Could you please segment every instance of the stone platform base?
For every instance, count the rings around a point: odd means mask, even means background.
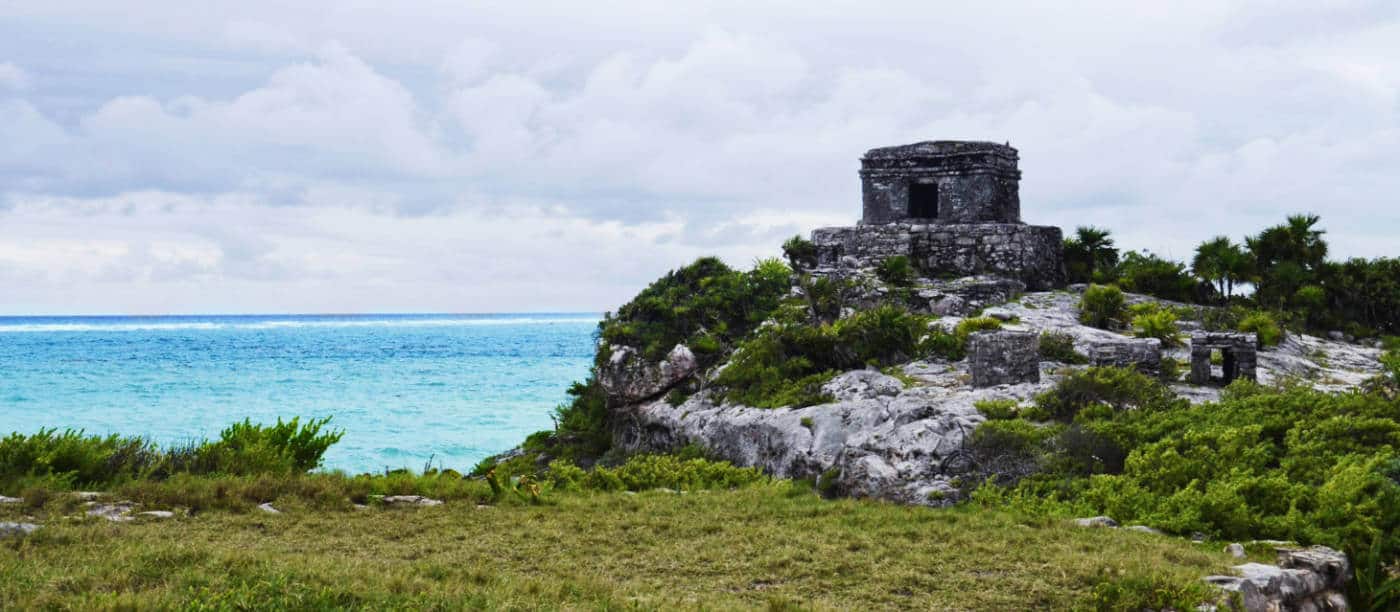
[[[812,240],[818,248],[818,267],[858,266],[871,268],[890,256],[905,255],[926,276],[933,277],[989,274],[1022,280],[1030,290],[1045,290],[1064,286],[1065,280],[1062,252],[1062,233],[1058,227],[1002,223],[942,224],[919,225],[897,224],[823,228],[813,231]]]

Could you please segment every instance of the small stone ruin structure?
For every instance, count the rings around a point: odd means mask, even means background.
[[[860,225],[817,229],[811,234],[818,251],[818,267],[860,266],[871,267],[892,256],[904,255],[927,277],[990,275],[1020,280],[1031,290],[1043,290],[1064,286],[1065,278],[1062,255],[1062,233],[1058,227],[1025,225],[1020,217],[1018,151],[1009,145],[986,142],[954,141],[932,141],[869,150],[862,159],[863,215]]]
[[[874,225],[902,222],[919,223],[1020,223],[1018,151],[1008,145],[985,142],[938,141],[872,149],[862,158],[860,174],[863,194],[863,224]]]
[[[969,363],[974,387],[982,387],[1040,381],[1039,354],[1039,336],[1033,332],[1011,331],[978,331],[969,336]]]
[[[1257,336],[1253,333],[1219,332],[1196,332],[1191,335],[1191,366],[1189,383],[1200,385],[1205,385],[1217,381],[1223,384],[1228,384],[1239,377],[1256,381],[1257,353]],[[1221,379],[1212,379],[1211,353],[1218,350],[1222,353],[1223,375]]]
[[[1086,352],[1091,365],[1099,366],[1131,367],[1150,375],[1158,375],[1161,370],[1162,348],[1161,341],[1155,338],[1098,340],[1090,343]]]

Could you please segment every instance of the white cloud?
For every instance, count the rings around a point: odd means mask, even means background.
[[[12,20],[80,30],[103,54],[18,36],[0,46],[0,143],[0,266],[31,297],[0,305],[11,310],[61,295],[53,288],[80,278],[104,287],[113,305],[145,303],[113,278],[142,284],[169,302],[206,310],[198,295],[222,296],[227,309],[284,310],[341,304],[335,309],[491,309],[614,305],[660,271],[712,250],[741,262],[775,252],[781,237],[819,225],[852,221],[859,215],[858,157],[866,148],[932,138],[1007,140],[1022,150],[1022,211],[1031,222],[1110,226],[1123,244],[1185,257],[1194,243],[1215,234],[1243,235],[1299,209],[1321,213],[1337,255],[1392,255],[1400,218],[1386,198],[1400,189],[1400,16],[1392,3],[1329,4],[1200,1],[1166,5],[981,3],[905,3],[875,11],[853,4],[672,3],[653,10],[606,2],[572,7],[504,2],[469,7],[440,1],[386,12],[367,4],[210,3],[155,3],[138,10],[60,0],[15,10]],[[184,74],[191,67],[224,67],[244,80]],[[72,231],[74,210],[113,229]]]
[[[29,88],[30,82],[30,78],[28,73],[18,66],[9,62],[0,62],[0,90],[7,89],[21,91]]]

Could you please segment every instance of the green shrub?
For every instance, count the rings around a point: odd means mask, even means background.
[[[1088,362],[1088,357],[1075,351],[1074,336],[1066,332],[1046,331],[1041,334],[1039,340],[1039,354],[1042,360],[1071,364],[1083,364]]]
[[[1163,299],[1186,302],[1196,299],[1196,282],[1182,263],[1167,260],[1150,253],[1144,252],[1126,252],[1117,269],[1119,285],[1125,290],[1154,296]]]
[[[13,433],[0,441],[0,486],[15,487],[35,483],[61,488],[106,486],[140,479],[164,479],[178,473],[201,474],[273,475],[302,474],[318,466],[325,451],[343,437],[343,432],[324,431],[328,417],[301,424],[299,418],[269,426],[254,424],[247,420],[232,425],[222,431],[219,439],[163,449],[143,439],[114,436],[87,436],[82,431],[46,429],[30,435]]]
[[[815,244],[799,235],[795,235],[783,243],[782,248],[784,256],[793,270],[809,270],[817,266],[817,249]]]
[[[907,287],[913,284],[916,273],[907,256],[901,255],[895,255],[882,260],[876,269],[876,275],[882,282],[898,287]]]
[[[1019,402],[1013,399],[987,399],[974,402],[974,407],[985,416],[988,420],[1000,420],[1013,419],[1018,416]]]
[[[840,278],[803,276],[799,281],[810,312],[813,323],[832,323],[840,318],[842,310],[847,305],[847,298],[854,288],[852,281]]]
[[[279,418],[276,424],[271,426],[255,424],[248,420],[231,425],[222,431],[219,440],[199,448],[196,455],[203,472],[240,475],[263,474],[287,474],[304,473],[319,466],[325,451],[343,437],[343,431],[321,431],[329,423],[330,417],[311,420],[302,425],[298,417],[294,417],[285,423]]]
[[[1164,347],[1173,347],[1181,345],[1181,334],[1176,325],[1177,318],[1176,314],[1168,310],[1160,310],[1155,312],[1139,314],[1133,318],[1134,336],[1141,338],[1154,338],[1159,339]]]
[[[1103,329],[1108,329],[1121,323],[1125,316],[1125,298],[1121,290],[1111,285],[1091,285],[1085,291],[1079,303],[1079,321],[1087,325]]]
[[[687,266],[673,271],[654,282],[614,313],[608,313],[600,323],[600,338],[612,345],[623,345],[639,348],[648,360],[661,360],[677,344],[692,344],[700,335],[708,336],[706,342],[732,346],[770,316],[790,289],[791,274],[787,266],[777,260],[760,260],[750,272],[735,271],[716,258],[706,256]],[[713,364],[722,356],[720,351],[695,354],[704,367]],[[599,351],[594,363],[600,363],[608,357],[604,351]]]
[[[990,317],[980,316],[965,319],[961,321],[956,325],[954,333],[959,344],[965,348],[969,337],[973,333],[981,331],[993,331],[1002,329],[1002,321]]]
[[[1243,317],[1239,322],[1237,326],[1238,331],[1256,333],[1260,346],[1277,346],[1283,338],[1283,330],[1272,315],[1265,311],[1255,311]]]
[[[1105,405],[1116,411],[1132,408],[1164,408],[1174,403],[1175,397],[1170,390],[1159,382],[1131,368],[1103,367],[1094,367],[1069,374],[1054,387],[1035,398],[1036,406],[1051,418],[1063,422],[1071,422],[1081,410],[1094,405]]]
[[[1015,505],[1048,515],[1096,513],[1184,534],[1201,532],[1218,539],[1291,539],[1304,544],[1321,543],[1344,550],[1358,559],[1374,547],[1389,559],[1400,557],[1400,514],[1393,510],[1400,502],[1400,399],[1384,393],[1355,391],[1333,395],[1300,386],[1270,388],[1244,381],[1229,386],[1218,401],[1194,406],[1153,389],[1155,382],[1131,371],[1099,368],[1073,375],[1036,400],[1063,421],[1070,412],[1074,423],[1045,438],[1033,438],[1031,430],[1000,431],[1003,450],[1037,458],[1037,473],[1015,479],[997,478],[994,482],[1016,482],[1015,492],[976,491],[973,499]],[[1018,421],[992,421],[982,425],[1003,428]]]
[[[830,401],[830,397],[821,392],[820,387],[836,373],[872,365],[881,367],[907,361],[918,354],[920,347],[918,339],[927,327],[928,319],[893,305],[883,305],[832,323],[815,325],[801,322],[774,323],[759,330],[741,344],[729,363],[714,380],[724,399],[758,407],[803,406]]]
[[[918,350],[920,354],[938,356],[951,361],[956,361],[965,358],[965,346],[954,332],[947,331],[941,326],[935,325],[928,328],[924,336],[920,341]]]
[[[546,477],[557,490],[577,490],[581,487],[587,476],[587,472],[573,463],[566,460],[557,459],[549,463]]]

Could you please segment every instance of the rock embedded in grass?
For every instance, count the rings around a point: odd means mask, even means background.
[[[1155,535],[1167,535],[1160,530],[1144,525],[1131,525],[1124,528],[1127,530],[1135,531]]]
[[[155,511],[146,511],[137,513],[137,517],[156,519],[168,519],[174,517],[174,513],[170,511],[157,510]]]
[[[128,501],[101,504],[94,502],[89,502],[89,508],[86,512],[87,516],[102,518],[115,522],[124,522],[133,520],[130,513],[138,504]]]
[[[272,514],[280,514],[281,511],[272,506],[270,502],[258,505],[258,509],[262,512]]]
[[[1115,528],[1119,526],[1116,520],[1106,516],[1098,516],[1094,517],[1075,519],[1075,524],[1081,527],[1098,527]]]
[[[15,497],[11,497],[0,495],[0,504],[16,504],[24,502],[22,498]]]
[[[22,537],[31,534],[37,530],[40,526],[32,523],[12,522],[0,522],[0,538],[11,537]]]
[[[424,506],[422,507],[442,505],[444,501],[429,498],[417,495],[393,495],[383,497],[381,501],[386,505],[395,506]]]

